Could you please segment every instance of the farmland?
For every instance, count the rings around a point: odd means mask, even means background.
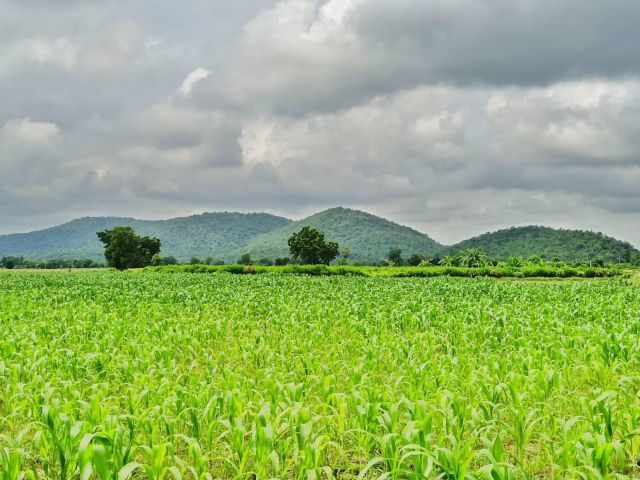
[[[478,278],[375,278],[342,276],[250,275],[96,271],[79,273],[0,272],[0,478],[111,479],[141,478],[308,479],[350,478],[442,479],[619,478],[637,477],[640,447],[640,285],[624,278],[523,282]]]

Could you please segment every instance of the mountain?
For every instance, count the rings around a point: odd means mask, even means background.
[[[77,219],[65,224],[43,230],[22,234],[0,235],[0,257],[7,255],[20,255],[30,259],[39,260],[53,258],[89,258],[100,261],[104,260],[102,244],[97,240],[96,232],[119,226],[131,226],[137,234],[158,237],[162,242],[162,255],[172,255],[181,260],[187,260],[193,256],[223,258],[228,262],[236,260],[235,252],[253,238],[286,225],[292,221],[285,218],[263,213],[255,213],[247,214],[222,212],[224,213],[208,213],[186,217],[155,221],[113,217],[88,217]]]
[[[341,248],[350,248],[352,260],[376,262],[386,257],[391,248],[400,248],[405,258],[415,252],[433,258],[448,252],[452,254],[471,248],[479,248],[494,258],[500,260],[513,256],[539,255],[546,259],[556,257],[568,261],[593,260],[599,259],[608,262],[626,261],[639,253],[631,244],[594,232],[533,226],[510,228],[477,236],[449,247],[441,245],[426,235],[410,228],[364,212],[339,207],[320,212],[299,221],[295,221],[265,213],[212,213],[155,221],[113,217],[85,217],[54,227],[29,233],[0,235],[0,256],[21,256],[33,260],[87,258],[103,262],[103,245],[97,240],[96,232],[119,226],[131,226],[138,234],[152,236],[162,239],[162,256],[172,255],[182,261],[189,260],[192,256],[222,258],[228,263],[234,262],[242,253],[249,252],[253,259],[286,257],[290,256],[287,241],[292,234],[307,225],[323,231],[327,240],[337,242]]]
[[[290,236],[305,226],[311,226],[323,232],[327,241],[337,242],[341,249],[347,247],[351,252],[351,259],[365,261],[376,262],[386,257],[391,248],[400,248],[406,257],[413,253],[420,253],[428,256],[435,255],[442,250],[442,246],[426,235],[410,228],[364,212],[338,207],[317,213],[302,220],[293,222],[281,228],[262,235],[251,240],[242,251],[250,253],[253,259],[286,257],[290,256],[287,242]]]
[[[523,227],[514,227],[480,235],[463,241],[448,248],[447,253],[454,253],[471,248],[481,249],[491,257],[497,260],[504,260],[511,256],[521,256],[525,258],[534,255],[538,255],[547,260],[556,257],[565,261],[598,260],[614,263],[629,261],[632,256],[639,252],[631,244],[607,236],[601,233],[595,233],[590,231],[558,229],[538,226],[527,226]]]

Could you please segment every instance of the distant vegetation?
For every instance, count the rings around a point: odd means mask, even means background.
[[[156,221],[138,220],[130,218],[102,217],[98,218],[90,217],[78,219],[62,225],[30,233],[6,235],[0,235],[0,256],[21,256],[35,260],[87,258],[100,262],[104,260],[103,247],[96,236],[96,232],[111,229],[118,226],[132,227],[138,234],[162,239],[163,253],[168,256],[172,256],[181,262],[188,262],[192,257],[205,258],[210,256],[216,259],[224,259],[226,263],[234,262],[244,246],[255,237],[279,228],[290,223],[289,219],[268,214],[259,213],[249,214],[221,212]]]
[[[333,208],[313,215],[302,220],[291,223],[286,226],[255,238],[243,249],[255,258],[282,258],[290,256],[288,241],[292,234],[307,226],[314,228],[324,233],[327,238],[339,244],[342,249],[339,256],[344,257],[344,252],[349,262],[375,264],[385,258],[391,248],[398,248],[406,252],[417,252],[429,256],[437,255],[444,247],[423,233],[364,212],[342,208]]]
[[[91,259],[52,259],[40,261],[30,260],[23,257],[5,256],[0,261],[0,268],[13,269],[72,269],[104,268],[105,266],[104,262],[97,262]]]
[[[495,266],[487,266],[474,268],[454,266],[399,267],[345,266],[310,265],[267,266],[257,265],[228,265],[220,266],[198,265],[182,265],[155,267],[150,267],[146,270],[151,272],[174,273],[218,274],[223,273],[238,275],[277,274],[283,274],[317,276],[345,276],[399,278],[426,277],[457,277],[470,278],[481,277],[504,278],[598,278],[628,276],[629,272],[619,268],[594,267],[584,266],[578,267],[568,266],[534,265],[527,264],[521,267],[512,267],[507,265]]]
[[[478,236],[449,247],[442,245],[420,232],[367,213],[343,208],[333,208],[294,222],[285,218],[266,214],[215,213],[158,221],[146,221],[127,218],[83,218],[53,228],[25,234],[0,235],[0,257],[22,257],[38,264],[45,260],[69,262],[75,259],[88,259],[98,263],[104,262],[102,247],[95,234],[118,226],[131,227],[140,235],[158,238],[162,241],[163,253],[162,264],[220,264],[285,265],[302,261],[290,253],[288,239],[305,226],[321,231],[330,241],[339,244],[339,252],[333,263],[357,265],[378,265],[409,266],[450,264],[464,252],[481,251],[485,257],[476,260],[489,261],[495,263],[521,257],[525,260],[537,255],[547,262],[559,261],[570,264],[578,262],[605,263],[640,263],[639,253],[631,244],[597,233],[573,230],[560,230],[544,227],[518,227]]]
[[[527,258],[533,255],[537,255],[549,261],[554,257],[568,262],[601,260],[606,263],[626,263],[631,261],[638,252],[631,244],[607,236],[601,233],[577,230],[552,229],[547,227],[533,226],[526,227],[515,227],[477,236],[459,243],[447,249],[448,253],[455,254],[472,248],[481,250],[491,257],[497,260],[506,260],[510,257],[522,257]]]

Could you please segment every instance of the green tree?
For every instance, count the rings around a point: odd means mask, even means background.
[[[5,269],[14,269],[18,263],[17,258],[15,257],[10,257],[4,256],[0,262]]]
[[[425,261],[425,257],[422,255],[418,253],[414,253],[407,259],[407,263],[409,266],[413,266],[415,267],[419,266]]]
[[[472,268],[484,267],[490,263],[490,261],[486,254],[482,250],[475,248],[471,248],[460,253],[459,258],[459,264],[461,267]]]
[[[266,258],[261,258],[258,263],[262,266],[273,266],[274,262],[270,259],[265,257]]]
[[[338,244],[334,242],[327,242],[323,233],[311,227],[305,226],[298,232],[293,234],[288,241],[290,252],[294,258],[300,259],[303,264],[328,264],[338,256],[339,250]]]
[[[346,265],[348,264],[348,260],[351,255],[351,251],[348,247],[344,247],[340,252],[341,257],[340,264],[342,265]]]
[[[61,259],[50,259],[45,261],[44,266],[45,269],[58,269],[65,268],[65,264],[63,260]]]
[[[452,255],[445,255],[439,260],[438,264],[442,266],[458,266],[459,260],[460,259],[456,256]]]
[[[511,267],[515,267],[516,268],[524,266],[525,262],[522,256],[510,256],[507,261],[507,265]]]
[[[189,262],[190,265],[198,265],[202,263],[200,259],[197,257],[192,257]]]
[[[389,265],[397,266],[401,266],[405,263],[401,255],[401,249],[395,248],[390,250],[387,257]]]
[[[160,239],[149,237],[141,237],[135,234],[134,230],[129,227],[115,227],[115,228],[97,233],[98,238],[105,246],[105,256],[108,266],[121,270],[125,270],[129,268],[138,268],[151,265],[153,256],[160,253],[161,243]]]
[[[561,267],[565,265],[558,257],[554,256],[555,257],[552,257],[550,262],[552,266],[557,267]]]
[[[533,255],[528,258],[526,263],[530,265],[539,266],[544,266],[545,262],[540,256],[536,255]]]
[[[161,264],[164,265],[177,265],[178,263],[177,259],[173,256],[169,256],[165,257],[162,257]]]
[[[284,258],[276,258],[274,262],[275,265],[278,266],[284,266],[289,265],[290,261],[290,258],[286,257]]]
[[[243,253],[237,261],[237,264],[242,265],[251,265],[252,263],[251,254],[249,253]]]

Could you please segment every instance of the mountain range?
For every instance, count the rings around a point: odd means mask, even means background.
[[[339,207],[320,212],[298,221],[265,213],[237,213],[229,212],[209,213],[163,220],[144,220],[116,217],[85,217],[57,226],[28,233],[0,235],[0,256],[23,256],[31,260],[86,258],[103,261],[103,250],[95,232],[119,226],[131,226],[138,234],[153,236],[162,240],[162,256],[174,256],[183,262],[193,257],[211,257],[233,263],[242,253],[250,253],[253,259],[285,257],[289,255],[287,241],[291,234],[308,225],[320,229],[328,240],[337,242],[341,249],[349,248],[352,261],[376,262],[385,257],[391,248],[400,248],[405,256],[417,252],[431,258],[471,248],[480,248],[496,259],[504,259],[512,255],[527,257],[535,254],[547,258],[557,257],[568,261],[600,259],[609,262],[627,261],[639,252],[631,244],[595,232],[557,229],[536,226],[518,227],[480,235],[451,246],[445,246],[416,230],[365,212]]]

